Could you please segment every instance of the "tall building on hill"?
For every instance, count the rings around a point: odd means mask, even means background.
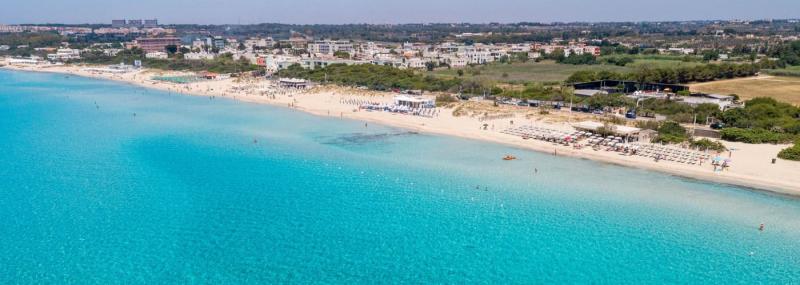
[[[120,19],[116,20],[112,20],[112,27],[116,28],[125,27],[126,25],[126,20],[124,19]]]
[[[153,28],[158,26],[158,20],[156,19],[147,19],[145,20],[144,21],[144,25],[142,25],[146,28]]]
[[[147,52],[164,52],[166,47],[170,45],[180,46],[180,39],[176,37],[159,37],[157,38],[145,37],[142,38],[137,38],[135,41],[135,46],[136,46]]]

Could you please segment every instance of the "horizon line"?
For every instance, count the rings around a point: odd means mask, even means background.
[[[536,24],[544,25],[567,24],[612,24],[635,23],[675,23],[698,22],[714,22],[721,21],[728,22],[745,21],[749,22],[758,21],[800,21],[800,18],[763,18],[757,19],[704,19],[682,20],[639,20],[617,21],[582,21],[578,20],[572,21],[526,21],[504,22],[491,21],[487,22],[420,22],[372,23],[362,22],[340,23],[300,23],[278,22],[242,23],[220,23],[216,24],[208,23],[159,23],[158,26],[183,25],[222,26],[232,26],[273,25],[317,26],[335,26],[358,25],[458,25],[470,24],[477,25],[491,25]],[[15,26],[36,25],[111,25],[110,21],[103,23],[98,22],[92,23],[87,22],[81,23],[52,22],[34,23],[20,23],[16,24],[8,23],[0,23],[0,25],[11,25]],[[138,20],[141,18],[125,18],[125,20]],[[156,18],[148,18],[153,19],[159,20]]]

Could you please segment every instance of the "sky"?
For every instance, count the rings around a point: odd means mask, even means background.
[[[513,22],[634,21],[761,19],[775,19],[800,18],[800,0],[569,0],[332,0],[3,0],[0,18],[1,24],[46,23],[78,24],[83,23],[109,23],[113,19],[135,19],[156,18],[163,24],[241,24],[264,23],[314,24],[373,23],[487,23],[492,22],[509,23]]]

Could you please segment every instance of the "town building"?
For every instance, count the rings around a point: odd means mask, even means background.
[[[312,43],[308,44],[308,52],[315,54],[328,55],[332,55],[337,52],[345,52],[352,55],[354,49],[353,44],[348,41],[333,41],[327,40],[325,41],[316,41]]]
[[[145,37],[135,39],[134,45],[147,52],[161,52],[165,51],[167,46],[173,45],[177,46],[180,45],[180,39],[175,37],[159,37],[155,38]]]
[[[213,53],[203,52],[196,52],[198,53],[191,52],[193,53],[188,53],[184,54],[184,59],[191,60],[212,60],[216,57]]]
[[[80,50],[75,49],[63,48],[61,49],[57,49],[56,53],[48,54],[47,55],[48,60],[53,61],[65,61],[69,60],[80,59]]]
[[[145,54],[145,58],[152,59],[166,59],[168,58],[168,54],[166,52],[160,51],[156,51],[152,52],[149,52]]]
[[[226,44],[226,43],[225,39],[219,36],[215,37],[214,37],[211,45],[209,45],[221,50],[225,48]]]
[[[17,33],[22,32],[24,31],[23,27],[15,25],[0,25],[0,33]]]

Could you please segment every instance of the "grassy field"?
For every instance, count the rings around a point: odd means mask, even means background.
[[[791,103],[791,104],[800,105],[800,77],[759,76],[761,77],[755,77],[699,83],[690,85],[692,91],[698,92],[722,94],[737,94],[743,100],[750,99],[756,97],[770,97],[780,101]]]
[[[619,72],[629,71],[631,68],[606,65],[574,65],[558,64],[552,61],[543,61],[538,63],[530,61],[525,63],[501,64],[498,63],[473,67],[462,68],[464,74],[462,78],[514,83],[535,82],[559,82],[564,80],[576,71],[583,70],[607,70]],[[441,69],[426,73],[436,76],[447,77],[457,77],[457,68],[450,69]],[[473,73],[476,69],[480,74]]]
[[[669,68],[688,67],[692,67],[704,64],[701,62],[686,62],[678,60],[671,60],[649,59],[638,59],[631,63],[625,66],[631,68],[645,67],[656,68]]]
[[[789,66],[787,67],[782,69],[778,69],[764,70],[762,72],[769,75],[778,76],[785,76],[800,77],[800,66]]]

